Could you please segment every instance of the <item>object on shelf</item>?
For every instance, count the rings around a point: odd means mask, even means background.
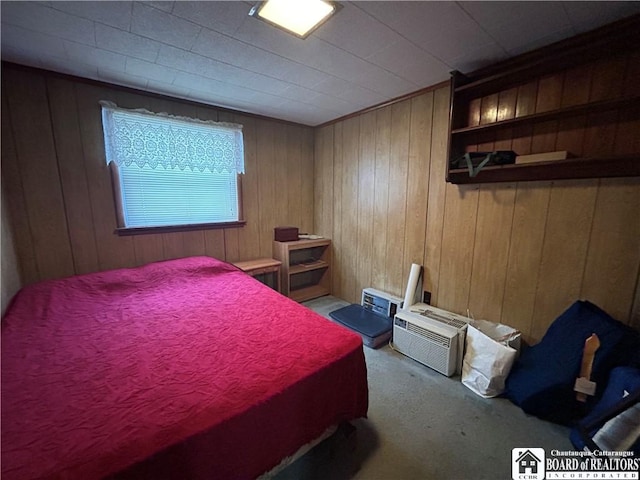
[[[325,238],[320,235],[310,234],[299,234],[299,239],[308,239],[312,240]]]
[[[488,182],[506,182],[547,179],[557,179],[598,178],[629,176],[640,176],[640,163],[636,154],[594,158],[582,158],[562,160],[551,162],[541,162],[526,164],[516,164],[487,167],[480,172],[477,177],[470,177],[466,170],[449,170],[448,175],[448,181],[457,184],[466,184]]]
[[[570,152],[566,151],[555,151],[553,152],[548,152],[535,154],[525,155],[520,155],[516,156],[515,163],[518,164],[524,164],[542,162],[561,160],[565,160],[573,156]]]
[[[286,226],[274,227],[274,240],[282,242],[295,241],[299,240],[299,232],[297,227]]]
[[[450,163],[450,168],[457,169],[467,168],[470,177],[475,177],[482,168],[486,166],[512,164],[514,163],[517,155],[514,151],[495,151],[493,152],[468,152],[461,156],[455,159],[452,159]]]

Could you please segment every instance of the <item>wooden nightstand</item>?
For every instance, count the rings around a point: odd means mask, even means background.
[[[281,292],[281,279],[280,270],[282,263],[281,261],[270,258],[262,258],[253,260],[236,262],[233,263],[234,265],[253,277],[257,277],[261,282],[271,286],[267,281],[266,283],[264,276],[268,274],[273,274],[275,279],[276,291]]]

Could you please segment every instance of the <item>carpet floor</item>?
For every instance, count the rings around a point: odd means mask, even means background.
[[[364,348],[368,372],[370,404],[368,418],[351,422],[356,428],[355,442],[343,435],[337,434],[326,440],[277,475],[278,480],[301,479],[392,479],[452,480],[511,479],[512,449],[537,447],[546,449],[573,450],[568,437],[570,429],[529,416],[505,398],[483,399],[461,384],[459,375],[449,378],[397,352],[386,345],[376,350]],[[304,303],[310,308],[328,318],[330,312],[349,303],[332,296],[326,296]]]

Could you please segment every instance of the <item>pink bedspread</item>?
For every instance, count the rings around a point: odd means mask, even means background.
[[[100,478],[125,470],[122,477],[227,478],[250,478],[259,475],[337,422],[366,416],[368,402],[366,370],[360,337],[282,296],[228,264],[206,257],[195,257],[45,282],[23,288],[11,306],[2,322],[2,453],[2,480],[46,478],[85,479]]]

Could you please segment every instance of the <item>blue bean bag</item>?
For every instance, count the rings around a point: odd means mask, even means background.
[[[506,382],[505,396],[522,408],[525,412],[547,420],[566,425],[572,425],[592,408],[602,394],[612,367],[629,364],[638,349],[638,338],[636,332],[629,327],[614,319],[598,307],[587,301],[577,301],[554,321],[539,343],[523,351],[520,357],[515,363]],[[574,385],[580,369],[585,340],[594,333],[599,337],[600,347],[595,354],[591,378],[597,384],[596,395],[588,398],[586,405],[576,401]]]
[[[591,447],[601,450],[617,450],[621,449],[634,451],[637,457],[640,453],[640,368],[629,367],[617,367],[612,370],[609,381],[600,401],[593,409],[570,433],[570,439],[577,450],[583,450],[589,439],[595,442]]]

